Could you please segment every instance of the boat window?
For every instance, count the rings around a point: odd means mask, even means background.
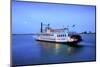
[[[60,37],[59,34],[58,37]]]
[[[60,37],[59,34],[58,37]]]
[[[64,37],[64,34],[60,35],[57,36],[59,37]]]
[[[64,37],[65,37],[64,33],[63,36]]]
[[[60,35],[59,36],[60,38]]]
[[[56,36],[59,37],[59,35]]]
[[[66,38],[66,33],[65,36]]]
[[[57,36],[60,37],[60,35]]]
[[[62,34],[61,37],[63,36]]]
[[[51,36],[53,36],[52,34]]]
[[[64,37],[64,34],[60,35],[63,37]]]

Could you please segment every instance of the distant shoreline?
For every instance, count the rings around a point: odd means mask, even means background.
[[[78,33],[81,34],[97,34],[95,33]]]
[[[37,35],[35,34],[10,34],[13,35]],[[97,34],[95,33],[78,33],[81,34]]]

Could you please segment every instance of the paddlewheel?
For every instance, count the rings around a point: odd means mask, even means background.
[[[73,39],[77,40],[78,42],[81,41],[82,41],[82,37],[80,35],[76,34],[69,36]]]

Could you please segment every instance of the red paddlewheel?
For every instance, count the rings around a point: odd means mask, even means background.
[[[79,40],[82,40],[80,35],[72,35],[71,38]]]

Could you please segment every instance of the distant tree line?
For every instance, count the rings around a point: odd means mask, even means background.
[[[95,32],[88,31],[90,32],[85,31],[80,33],[83,34],[95,34]]]

